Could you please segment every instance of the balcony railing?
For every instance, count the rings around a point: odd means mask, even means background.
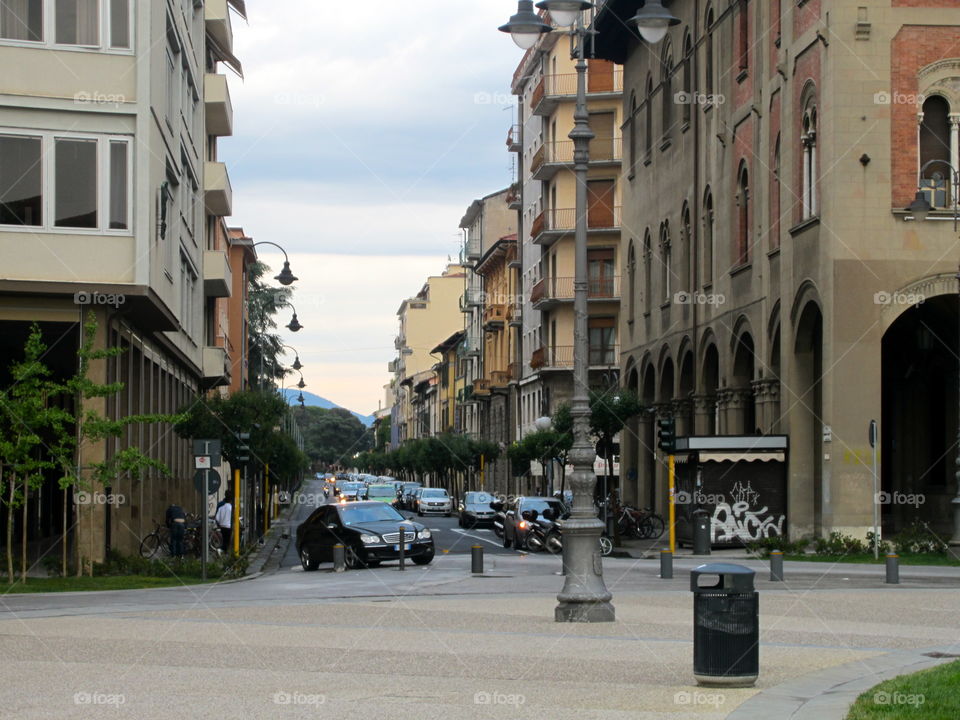
[[[574,232],[576,224],[576,210],[572,208],[545,210],[534,219],[531,228],[531,235],[536,242],[540,242],[537,237],[547,232],[561,233]],[[587,210],[587,222],[588,230],[594,231],[601,230],[614,230],[621,227],[621,208],[597,204]]]
[[[513,125],[508,132],[506,143],[510,152],[520,152],[522,149],[522,129],[520,125]]]
[[[522,190],[519,183],[515,182],[510,187],[507,194],[506,199],[507,204],[513,209],[518,209],[522,200]]]
[[[545,75],[535,89],[531,99],[530,106],[534,114],[542,115],[551,114],[557,102],[563,99],[571,99],[575,97],[577,92],[577,73],[572,73]],[[605,69],[592,72],[588,69],[587,78],[587,94],[619,93],[623,91],[623,70],[616,69],[610,70]]]
[[[506,305],[502,304],[493,304],[488,306],[487,306],[484,312],[484,325],[502,325],[507,321],[508,309]]]
[[[492,371],[490,374],[490,384],[492,388],[502,388],[507,386],[510,381],[510,375],[509,371]]]
[[[549,180],[561,169],[574,164],[574,142],[570,140],[547,142],[540,147],[531,160],[530,170],[535,180]],[[599,165],[622,162],[622,137],[595,138],[589,145],[589,161],[591,165]]]
[[[474,396],[489,396],[491,393],[491,387],[490,380],[486,378],[475,379],[473,387]]]
[[[469,237],[464,246],[464,255],[467,260],[478,260],[481,256],[481,245],[479,237]]]
[[[574,365],[574,346],[556,346],[554,347],[542,347],[532,353],[530,365],[532,369],[538,370],[542,369],[551,370],[572,370]],[[588,351],[588,361],[591,368],[611,367],[619,364],[619,346],[591,346]]]
[[[531,292],[531,302],[534,306],[553,301],[572,301],[575,296],[574,277],[561,277],[555,278],[549,277],[541,280],[533,288]],[[608,276],[588,279],[588,299],[596,301],[617,301],[620,297],[620,276]]]

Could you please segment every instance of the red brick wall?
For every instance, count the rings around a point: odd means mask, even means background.
[[[753,258],[755,254],[754,218],[759,189],[762,185],[755,174],[755,165],[752,161],[754,154],[754,116],[751,114],[734,129],[733,167],[733,192],[731,197],[732,213],[730,253],[730,267],[736,267],[740,265],[739,239],[740,235],[740,206],[736,202],[736,196],[739,191],[740,172],[741,161],[745,161],[748,174],[749,188],[748,246],[747,251],[748,260]]]
[[[923,67],[944,58],[960,55],[960,27],[904,26],[892,40],[891,81],[891,94],[895,99],[916,96],[919,92],[917,73]],[[905,102],[894,102],[890,105],[891,115],[892,193],[893,207],[906,207],[913,199],[916,192],[919,156],[917,128],[917,113],[921,110],[918,105]],[[925,5],[945,6],[932,0]]]
[[[755,26],[755,12],[756,4],[748,0],[740,0],[737,5],[737,12],[734,19],[735,26],[735,50],[733,54],[733,63],[732,74],[734,78],[734,107],[740,107],[753,99],[753,80],[755,76],[755,64],[756,50],[752,39],[756,37]],[[747,76],[742,82],[735,79],[740,76],[742,60],[740,51],[741,45],[741,23],[740,16],[741,12],[746,12],[748,20],[747,37]]]
[[[781,23],[781,0],[769,0],[770,4],[770,30],[768,34],[769,51],[768,68],[768,77],[774,77],[777,72],[778,48],[776,42],[778,35],[778,28]],[[782,34],[782,27],[780,30]]]
[[[792,161],[794,166],[793,191],[790,196],[793,207],[792,216],[795,222],[800,222],[803,217],[802,191],[803,167],[803,148],[800,138],[802,131],[804,90],[810,80],[817,87],[817,99],[818,145],[822,148],[822,140],[829,132],[824,123],[825,113],[819,91],[821,87],[822,46],[818,43],[813,45],[797,58],[793,86],[793,125],[784,134],[782,157],[785,151],[793,153]],[[824,164],[822,153],[818,152],[817,173],[821,177]],[[818,198],[820,189],[818,181],[817,186]]]
[[[809,0],[802,6],[797,7],[794,2],[793,19],[793,38],[795,39],[814,26],[815,26],[821,15],[821,0]]]
[[[769,240],[768,245],[771,250],[780,246],[780,225],[781,193],[777,191],[775,176],[776,162],[776,143],[777,137],[781,130],[781,114],[782,93],[778,90],[772,97],[769,115],[770,119],[769,138],[770,148],[768,164],[769,170],[769,190],[770,194],[769,203]],[[783,142],[781,138],[781,166],[783,163]]]

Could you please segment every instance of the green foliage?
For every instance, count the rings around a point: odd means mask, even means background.
[[[376,424],[375,439],[375,448],[379,451],[384,451],[389,445],[391,438],[391,433],[392,421],[390,416],[386,416]]]
[[[769,537],[746,543],[746,548],[751,552],[761,557],[765,558],[769,557],[770,553],[775,550],[779,550],[785,555],[800,555],[805,554],[810,544],[810,539],[802,539],[792,542],[782,537]]]
[[[642,412],[643,406],[637,394],[628,388],[612,388],[603,392],[592,392],[590,401],[591,411],[590,423],[592,432],[600,442],[612,443],[613,439],[624,427],[628,421]]]
[[[816,554],[821,555],[839,555],[862,554],[866,552],[867,548],[866,544],[862,541],[834,530],[828,538],[819,538],[815,540],[814,547]]]
[[[925,523],[916,521],[893,538],[893,546],[898,554],[929,555],[946,555],[948,551],[948,546],[932,532]]]
[[[894,678],[877,685],[860,695],[849,711],[847,720],[947,720],[954,720],[960,716],[960,693],[956,692],[960,684],[960,661],[954,661],[930,669]]]
[[[355,459],[355,463],[360,470],[382,474],[387,470],[397,473],[419,475],[430,473],[443,477],[450,473],[479,470],[482,456],[484,462],[488,464],[498,459],[501,453],[499,446],[495,443],[475,440],[453,433],[447,433],[440,436],[411,440],[392,451],[384,453],[376,452],[362,453]]]
[[[271,269],[263,263],[253,263],[248,271],[249,283],[247,304],[250,339],[249,343],[248,374],[250,387],[261,389],[276,389],[277,381],[285,377],[289,372],[277,358],[283,353],[282,340],[278,334],[273,331],[278,327],[274,317],[281,308],[290,309],[289,303],[293,291],[287,287],[271,285],[264,281],[264,277]]]
[[[350,464],[350,460],[356,453],[366,451],[372,446],[373,440],[372,430],[364,426],[362,422],[347,410],[341,408],[327,409],[316,407],[304,407],[293,410],[304,439],[304,451],[311,463],[318,465]]]
[[[104,563],[94,563],[94,576],[130,576],[198,578],[202,577],[202,564],[199,558],[187,558],[182,560],[172,559],[161,560],[143,558],[138,555],[126,556],[111,550]],[[213,579],[221,578],[225,579],[245,576],[250,561],[244,554],[237,558],[225,557],[212,557],[207,566],[207,577]]]

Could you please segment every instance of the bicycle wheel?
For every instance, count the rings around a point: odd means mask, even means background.
[[[141,557],[148,559],[153,557],[156,554],[160,544],[160,540],[156,532],[153,532],[144,537],[140,545],[139,550]]]
[[[630,518],[622,514],[616,521],[620,536],[631,537],[636,535],[636,523]]]
[[[209,533],[209,546],[211,551],[216,554],[219,554],[223,552],[223,537],[218,527],[211,527]]]
[[[641,539],[649,539],[653,537],[653,526],[651,525],[649,517],[644,517],[636,521],[635,525],[637,537]]]
[[[601,555],[605,557],[610,555],[613,549],[613,544],[609,537],[601,536],[599,539],[600,549]]]
[[[165,527],[161,527],[156,532],[158,545],[155,557],[168,558],[171,556],[170,547],[170,534],[169,529]]]
[[[652,514],[647,519],[650,525],[649,538],[656,539],[662,535],[665,529],[665,524],[663,518],[656,514]]]

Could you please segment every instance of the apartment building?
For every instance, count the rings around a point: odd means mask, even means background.
[[[573,142],[568,136],[573,127],[577,82],[569,35],[557,32],[546,34],[524,55],[514,74],[511,91],[519,98],[519,126],[512,128],[507,141],[509,151],[519,153],[520,221],[522,228],[518,245],[522,291],[522,314],[517,436],[532,432],[536,418],[553,413],[559,405],[571,401],[573,388],[574,248],[576,180],[573,167]],[[587,107],[595,139],[591,142],[588,180],[589,344],[590,382],[593,387],[617,384],[619,367],[621,246],[622,146],[622,70],[605,59],[590,59],[587,74]]]
[[[223,303],[234,289],[222,217],[231,215],[231,190],[226,167],[216,159],[216,137],[230,134],[232,113],[225,77],[217,72],[221,64],[240,70],[232,51],[231,12],[244,12],[241,0],[134,2],[127,0],[8,0],[0,10],[0,210],[0,367],[5,369],[20,350],[30,322],[39,322],[51,351],[48,357],[58,377],[73,373],[83,317],[92,310],[99,324],[98,346],[124,348],[123,355],[94,363],[93,375],[101,381],[123,381],[124,391],[98,408],[109,414],[172,413],[201,391],[231,382],[231,367],[226,342],[228,319]],[[170,501],[188,503],[193,496],[190,447],[166,426],[133,427],[121,440],[84,447],[79,463],[85,466],[133,444],[172,468],[171,479],[152,471],[140,479],[119,478],[110,491],[125,502],[76,507],[70,494],[55,491],[55,478],[35,497],[37,523],[29,529],[32,541],[60,537],[64,516],[86,559],[101,560],[107,548],[131,553]]]
[[[864,536],[872,526],[875,503],[868,427],[878,420],[881,499],[882,527],[890,532],[921,519],[946,536],[952,530],[957,419],[957,235],[952,224],[960,143],[960,6],[939,0],[806,0],[675,0],[668,8],[680,21],[656,47],[641,42],[628,22],[639,6],[637,0],[607,0],[595,21],[598,56],[623,66],[625,134],[629,137],[621,252],[627,259],[626,293],[621,328],[623,377],[656,412],[633,423],[624,446],[627,500],[664,507],[667,496],[663,466],[653,454],[655,417],[676,416],[679,434],[722,435],[785,434],[787,439],[784,531],[795,537],[839,531]],[[927,215],[912,205],[918,194],[933,210]],[[897,497],[923,498],[921,503],[896,502]]]
[[[460,306],[466,276],[464,268],[457,264],[449,264],[441,275],[430,276],[416,295],[403,301],[397,312],[399,331],[395,339],[397,358],[389,363],[388,369],[393,375],[393,403],[391,413],[391,445],[395,448],[407,440],[437,433],[436,420],[436,374],[432,369],[439,359],[431,353],[440,343],[462,329],[463,321]]]

